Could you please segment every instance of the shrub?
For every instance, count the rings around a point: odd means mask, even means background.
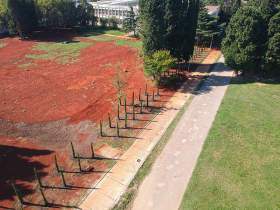
[[[108,23],[109,27],[116,29],[118,28],[118,26],[119,20],[115,17],[111,17],[109,18],[108,19]]]

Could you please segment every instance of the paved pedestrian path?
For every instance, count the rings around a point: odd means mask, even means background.
[[[171,123],[190,96],[195,87],[196,87],[213,62],[214,62],[220,53],[221,52],[213,50],[196,71],[192,74],[187,82],[180,88],[163,108],[160,113],[159,113],[139,136],[128,150],[123,155],[117,163],[113,167],[93,189],[87,197],[82,202],[78,207],[79,209],[88,210],[109,210],[119,198],[135,175],[151,151],[157,143]]]
[[[133,204],[133,210],[174,210],[178,209],[197,161],[202,149],[205,140],[211,127],[225,92],[230,81],[233,70],[228,67],[224,66],[224,59],[222,56],[221,58],[204,84],[197,95],[193,100],[179,122],[164,149],[153,166],[151,172],[144,180],[139,189],[139,192]]]

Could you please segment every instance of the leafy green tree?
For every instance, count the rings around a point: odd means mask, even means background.
[[[279,12],[270,19],[268,31],[269,40],[268,43],[268,49],[266,52],[266,64],[265,69],[272,73],[280,73],[280,12]]]
[[[224,55],[226,64],[234,69],[239,70],[251,70],[252,75],[254,69],[258,67],[258,47],[261,43],[259,37],[261,34],[261,29],[262,19],[261,15],[256,8],[252,7],[245,7],[244,9],[238,10],[231,20],[226,30],[226,36],[222,43],[222,52]]]
[[[165,14],[164,12],[165,4],[160,0],[139,0],[139,13],[141,21],[141,29],[140,31],[141,37],[143,44],[143,52],[145,57],[151,57],[155,51],[160,50],[165,48],[165,22],[164,18]]]
[[[159,50],[161,51],[156,51],[152,56],[145,61],[144,66],[145,74],[147,77],[152,76],[154,81],[155,79],[158,83],[159,84],[161,79],[161,75],[165,72],[168,72],[172,66],[176,63],[176,59],[172,58],[172,57],[170,54],[170,52],[165,50],[163,51]]]
[[[81,25],[86,26],[88,25],[90,21],[94,20],[93,15],[95,13],[91,12],[93,11],[92,5],[91,5],[85,0],[80,0],[78,1],[77,14],[77,19],[80,23]]]
[[[109,18],[108,19],[108,23],[109,27],[116,29],[118,28],[118,26],[119,20],[115,17],[111,17]]]
[[[8,20],[9,25],[8,23],[9,28],[14,26],[18,32],[21,38],[21,41],[24,41],[26,35],[27,35],[35,29],[37,25],[37,18],[36,14],[35,5],[33,1],[31,0],[7,0],[7,6],[9,15],[5,17],[10,18],[13,20]]]
[[[130,11],[126,11],[128,12],[128,17],[124,19],[123,27],[128,34],[132,30],[135,37],[136,29],[138,26],[138,22],[135,17],[135,12],[134,14],[133,8],[134,7],[130,6]]]
[[[62,28],[67,27],[71,27],[75,25],[76,23],[76,14],[77,10],[75,4],[72,0],[38,0],[37,3],[37,13],[39,17],[39,21],[43,23],[45,23],[48,28],[54,28],[58,27]]]

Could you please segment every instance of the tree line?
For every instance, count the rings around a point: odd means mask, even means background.
[[[58,28],[71,27],[78,23],[82,25],[86,25],[95,21],[94,10],[92,5],[88,4],[86,0],[78,0],[79,5],[76,7],[74,0],[0,0],[0,28],[6,27],[10,29],[9,34],[19,34],[22,40],[39,26],[45,26],[49,28]]]
[[[172,56],[179,59],[188,60],[190,55],[192,55],[194,47],[198,14],[199,10],[199,0],[164,0],[166,1],[158,0],[139,0],[140,31],[143,43],[143,52],[145,57],[152,57],[153,53],[159,50],[168,50]]]
[[[280,13],[279,0],[251,0],[248,5],[243,8],[239,8],[232,17],[226,30],[226,36],[222,43],[222,52],[224,55],[226,64],[234,69],[249,72],[252,76],[254,72],[258,72],[262,75],[263,73],[276,74],[280,74]]]

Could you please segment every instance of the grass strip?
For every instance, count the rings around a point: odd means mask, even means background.
[[[140,41],[126,41],[125,39],[121,39],[119,40],[118,40],[114,43],[117,45],[119,45],[131,47],[135,48],[139,50],[142,50],[142,42]]]
[[[185,193],[181,204],[180,209],[213,209],[280,209],[280,193],[279,195],[280,183],[279,171],[280,165],[280,132],[279,128],[280,120],[279,106],[280,100],[280,79],[269,80],[261,82],[252,78],[232,78],[221,104],[197,162],[196,166]]]
[[[121,210],[129,208],[132,203],[131,201],[135,198],[137,190],[144,179],[149,173],[155,161],[162,151],[164,147],[170,138],[174,130],[185,112],[194,98],[198,91],[202,86],[208,77],[209,76],[209,72],[212,71],[215,66],[221,55],[216,59],[216,62],[212,64],[211,65],[208,72],[208,75],[205,75],[196,88],[194,92],[186,102],[182,108],[168,128],[155,147],[145,161],[133,179],[130,183],[124,194],[123,194],[118,202],[112,209],[113,210]]]

